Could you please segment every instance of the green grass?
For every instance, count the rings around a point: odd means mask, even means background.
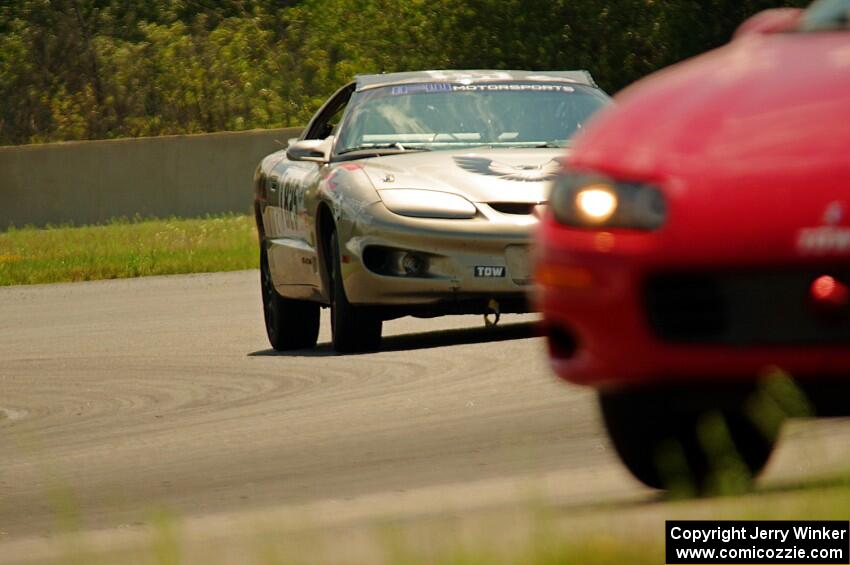
[[[247,215],[225,215],[198,219],[131,220],[121,219],[112,221],[105,225],[76,227],[64,226],[59,227],[10,229],[0,234],[0,286],[26,284],[67,282],[187,273],[231,271],[258,267],[257,238],[253,218]]]
[[[540,500],[505,508],[425,516],[402,520],[383,519],[379,521],[325,526],[290,516],[277,524],[273,513],[235,516],[226,534],[216,526],[205,532],[168,510],[152,511],[145,531],[106,543],[72,527],[80,512],[68,506],[68,492],[57,513],[71,513],[73,519],[61,521],[69,526],[64,535],[43,541],[54,549],[45,563],[69,564],[220,565],[303,565],[347,563],[353,565],[655,565],[664,563],[664,520],[847,520],[850,515],[850,478],[842,474],[794,483],[774,484],[740,496],[676,500],[661,497],[638,502],[568,507],[547,504]]]

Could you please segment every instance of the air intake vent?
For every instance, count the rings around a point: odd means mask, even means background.
[[[646,286],[645,301],[650,324],[657,335],[667,341],[688,343],[715,342],[721,339],[728,326],[728,304],[723,295],[721,287],[716,278],[708,275],[668,275],[650,278]]]
[[[536,205],[535,203],[523,203],[501,202],[489,203],[490,207],[499,212],[504,214],[519,215],[531,215]]]
[[[850,284],[850,272],[844,264],[834,267],[815,270],[777,270],[716,273],[662,274],[647,279],[644,295],[648,321],[655,334],[665,341],[677,343],[729,344],[750,346],[769,345],[850,344],[850,307],[843,305],[824,311],[811,299],[812,284],[826,273],[843,284]]]

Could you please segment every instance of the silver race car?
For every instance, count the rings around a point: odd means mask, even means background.
[[[261,282],[266,328],[271,345],[278,350],[309,348],[317,343],[321,306],[331,307],[333,346],[339,352],[373,351],[379,347],[383,320],[409,315],[431,317],[446,314],[492,314],[528,312],[525,293],[532,279],[527,258],[529,239],[547,197],[547,182],[556,174],[570,139],[592,114],[610,102],[586,72],[466,71],[427,71],[361,76],[335,93],[311,120],[300,138],[262,160],[255,174],[255,213],[261,244]]]

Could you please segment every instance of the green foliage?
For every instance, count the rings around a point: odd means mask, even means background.
[[[302,125],[332,91],[359,73],[435,68],[474,68],[589,69],[604,88],[613,92],[656,69],[726,42],[737,25],[748,16],[767,7],[803,4],[805,0],[314,0],[22,0],[0,4],[0,145],[79,139],[93,139]]]

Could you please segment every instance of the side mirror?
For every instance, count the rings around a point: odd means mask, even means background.
[[[290,144],[286,152],[287,158],[293,161],[309,161],[321,163],[327,163],[330,159],[330,155],[333,145],[334,137],[330,136],[320,140],[315,139],[290,141]]]
[[[777,8],[762,11],[752,16],[741,24],[736,31],[734,35],[734,39],[738,39],[742,37],[756,35],[761,35],[785,32],[796,28],[802,19],[804,10],[797,8]]]

